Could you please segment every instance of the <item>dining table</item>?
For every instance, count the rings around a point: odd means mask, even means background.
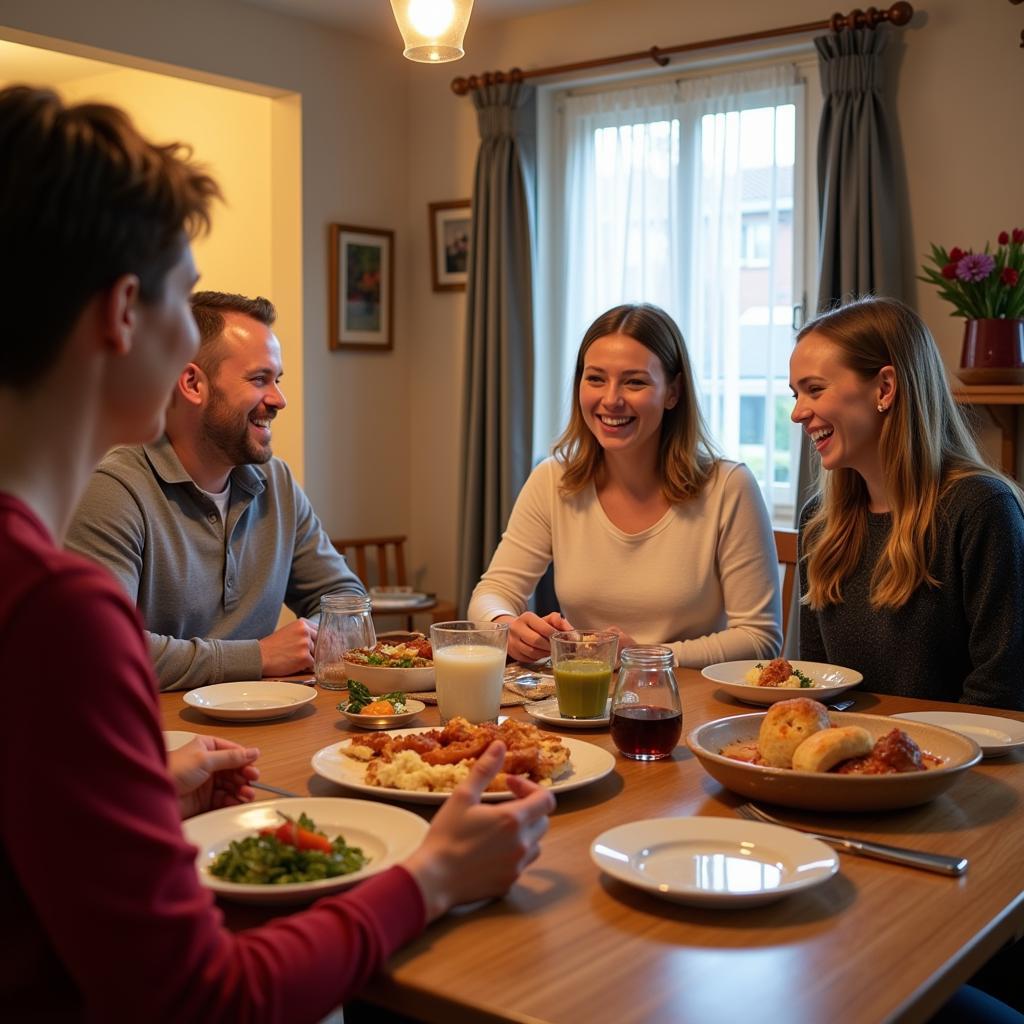
[[[364,1002],[422,1021],[450,1024],[551,1024],[770,1021],[854,1024],[925,1021],[1000,948],[1024,935],[1024,748],[977,763],[930,803],[908,809],[839,814],[765,806],[785,823],[969,859],[967,872],[955,878],[840,852],[839,871],[826,881],[759,907],[692,906],[668,901],[605,875],[589,856],[593,839],[610,828],[643,819],[707,817],[736,818],[740,798],[709,777],[684,742],[687,732],[714,719],[764,710],[739,704],[695,670],[677,669],[685,737],[668,759],[638,762],[616,753],[608,728],[546,729],[615,753],[615,769],[598,781],[559,796],[540,855],[503,899],[448,913],[397,954],[361,994]],[[321,691],[287,719],[257,722],[216,721],[184,703],[180,692],[160,694],[163,728],[213,734],[259,748],[261,780],[301,795],[369,798],[314,773],[312,754],[359,732],[338,712],[339,692]],[[875,694],[854,688],[854,711],[882,715],[921,710],[965,711],[1024,720],[1022,713]],[[223,902],[228,927],[246,928],[268,918],[272,910]],[[436,726],[437,709],[429,706],[410,726]],[[429,819],[437,807],[399,802]],[[530,721],[523,707],[509,707],[503,713]]]

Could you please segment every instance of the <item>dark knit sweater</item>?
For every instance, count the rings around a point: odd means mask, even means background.
[[[921,585],[902,608],[874,611],[869,604],[870,576],[891,530],[890,514],[869,514],[868,542],[856,569],[842,584],[843,602],[816,612],[800,606],[800,658],[854,668],[864,674],[863,689],[881,693],[1020,710],[1024,710],[1024,515],[1007,484],[994,478],[975,476],[956,483],[940,502],[935,552],[929,569],[941,586]],[[819,499],[811,499],[800,516],[800,548],[802,556],[805,525]],[[801,593],[807,592],[806,567],[800,562]]]

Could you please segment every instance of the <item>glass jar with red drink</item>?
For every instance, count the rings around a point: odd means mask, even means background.
[[[611,737],[622,755],[636,760],[649,761],[668,757],[678,744],[682,729],[682,712],[679,694],[673,671],[674,657],[670,648],[656,645],[639,645],[622,649],[621,665],[611,704]]]

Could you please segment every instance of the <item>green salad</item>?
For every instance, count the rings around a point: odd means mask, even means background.
[[[353,873],[365,867],[369,861],[360,848],[349,846],[340,835],[331,841],[304,812],[296,821],[278,811],[284,821],[279,827],[262,829],[257,835],[234,841],[215,860],[210,868],[211,874],[226,881],[242,884],[278,885],[311,882]]]

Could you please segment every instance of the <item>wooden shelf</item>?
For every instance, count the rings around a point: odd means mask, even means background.
[[[952,388],[953,396],[959,404],[983,407],[999,428],[1001,433],[1001,470],[1009,476],[1016,476],[1017,464],[1017,437],[1019,409],[1024,403],[1024,385],[967,385],[961,384]]]

